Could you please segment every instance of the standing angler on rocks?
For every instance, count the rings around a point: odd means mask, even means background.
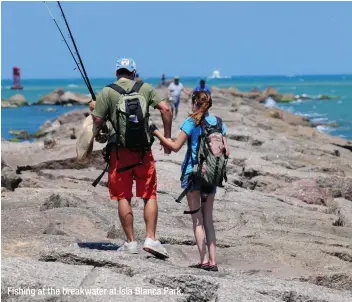
[[[157,223],[158,209],[156,196],[157,182],[155,163],[151,149],[153,137],[149,132],[148,124],[149,114],[149,106],[156,108],[161,112],[164,128],[165,137],[171,138],[171,131],[172,117],[168,103],[159,98],[154,88],[150,85],[141,81],[135,81],[136,71],[136,65],[133,59],[127,58],[117,60],[116,69],[117,81],[113,84],[106,86],[99,95],[96,102],[90,104],[94,121],[98,128],[103,129],[108,120],[113,128],[108,140],[107,151],[109,155],[109,165],[108,186],[111,199],[118,201],[118,207],[119,217],[127,239],[119,250],[137,254],[137,243],[134,238],[133,225],[133,216],[131,204],[133,180],[136,180],[136,195],[145,201],[144,214],[147,236],[142,249],[158,257],[164,258],[168,257],[168,253],[155,236]],[[165,154],[171,154],[170,148],[164,147]]]

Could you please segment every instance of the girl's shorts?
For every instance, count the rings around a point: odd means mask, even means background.
[[[186,189],[188,186],[189,181],[190,179],[191,173],[186,173],[188,174],[185,174],[183,181],[181,183],[181,187],[182,189]],[[190,191],[200,190],[200,184],[196,182],[195,184],[194,182]],[[212,191],[213,194],[217,193],[216,192],[216,188],[215,185]]]

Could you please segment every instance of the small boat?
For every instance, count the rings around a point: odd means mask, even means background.
[[[209,78],[210,79],[219,79],[230,78],[227,76],[221,76],[220,71],[219,69],[215,69],[212,74]]]

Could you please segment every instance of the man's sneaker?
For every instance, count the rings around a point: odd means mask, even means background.
[[[137,254],[138,252],[137,247],[137,243],[136,241],[132,241],[130,242],[124,242],[124,244],[116,251],[120,252],[120,251],[129,253],[133,254]]]
[[[146,238],[145,242],[144,243],[143,250],[150,253],[156,257],[162,259],[170,258],[165,248],[161,245],[160,241],[157,240],[155,241],[150,238]]]

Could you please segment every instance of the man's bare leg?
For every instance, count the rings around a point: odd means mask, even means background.
[[[133,222],[133,214],[131,206],[131,200],[123,199],[122,199],[118,201],[118,210],[120,221],[127,238],[127,242],[129,242],[134,241]]]
[[[158,215],[158,208],[157,201],[154,199],[150,199],[148,200],[144,200],[145,204],[144,211],[144,218],[146,226],[146,233],[147,237],[153,240],[157,240],[155,238],[156,230]]]

